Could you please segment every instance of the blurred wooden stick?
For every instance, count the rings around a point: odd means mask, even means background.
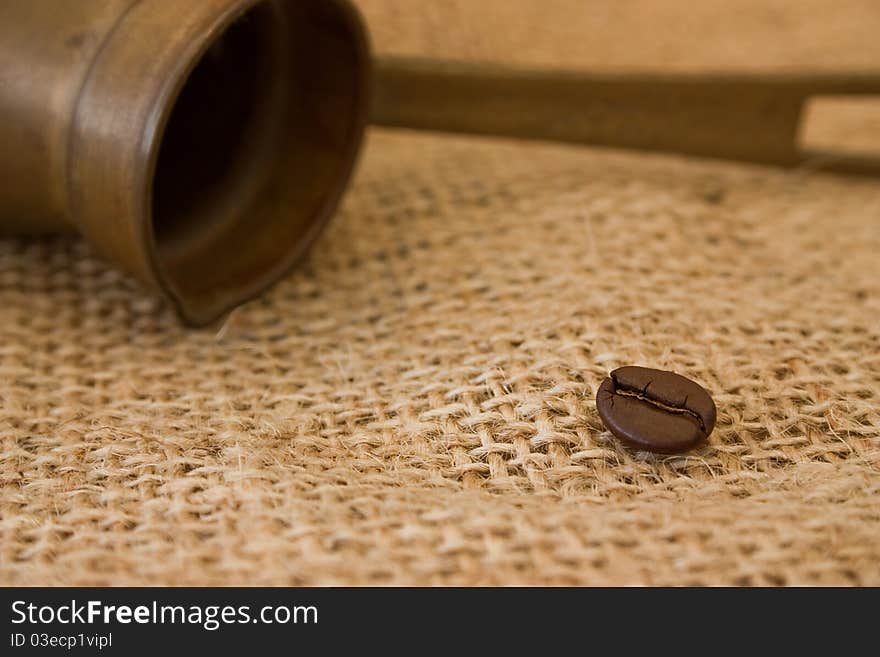
[[[386,126],[584,143],[601,146],[667,152],[788,166],[805,164],[827,170],[880,174],[880,158],[801,150],[796,142],[803,109],[808,98],[820,95],[880,94],[880,74],[790,73],[711,74],[705,73],[633,73],[611,74],[548,70],[527,70],[494,65],[385,56],[377,59],[372,122]]]

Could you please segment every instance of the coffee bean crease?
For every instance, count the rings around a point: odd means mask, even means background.
[[[705,430],[705,423],[698,413],[687,407],[688,396],[685,396],[681,406],[666,404],[659,400],[651,397],[647,395],[647,389],[651,382],[648,383],[643,390],[639,390],[626,387],[620,384],[612,373],[611,377],[615,387],[613,394],[636,398],[640,400],[672,413],[678,413],[690,415],[700,424],[701,429]],[[613,407],[613,397],[611,403]]]

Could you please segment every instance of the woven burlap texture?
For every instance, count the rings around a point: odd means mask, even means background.
[[[302,268],[211,331],[186,331],[168,308],[74,240],[0,241],[0,584],[880,584],[880,184],[874,180],[564,146],[374,130],[345,204]],[[676,370],[711,389],[719,409],[718,424],[707,445],[683,456],[663,457],[624,449],[600,426],[593,395],[608,371],[626,363]],[[805,37],[801,25],[822,26],[858,45],[862,21],[809,20],[813,0],[784,10],[743,13],[747,23],[795,26],[791,61],[805,61],[809,43],[828,46],[830,37]],[[411,3],[362,0],[381,49],[388,49]],[[742,51],[712,50],[713,33],[693,29],[685,43],[707,61],[758,60],[755,36]],[[488,41],[471,49],[482,58],[503,47],[515,57],[553,58],[508,42],[520,32],[483,27]],[[671,44],[651,20],[642,32],[619,33],[656,62]],[[664,2],[596,3],[596,7],[629,6],[621,18],[672,4]],[[628,50],[604,36],[610,66],[630,63]],[[436,36],[442,56],[454,29]],[[775,39],[766,61],[785,59]],[[424,12],[465,6],[444,0]]]
[[[880,190],[876,182],[564,147],[374,132],[353,192],[306,265],[261,299],[238,310],[218,332],[182,330],[170,310],[98,261],[78,241],[0,244],[2,447],[2,580],[7,583],[154,584],[432,584],[607,583],[621,584],[880,583],[880,415],[880,229]],[[599,424],[593,393],[609,370],[629,362],[676,370],[710,388],[719,408],[719,421],[708,445],[681,457],[660,457],[622,449]]]

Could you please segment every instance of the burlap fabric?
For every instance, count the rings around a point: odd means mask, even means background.
[[[373,130],[355,183],[340,213],[302,268],[213,331],[185,331],[167,307],[95,258],[80,241],[0,241],[0,582],[15,584],[880,584],[880,184],[873,180],[554,145]],[[718,425],[706,446],[684,456],[662,457],[622,449],[600,425],[593,393],[610,368],[632,363],[677,370],[711,389],[719,409]]]

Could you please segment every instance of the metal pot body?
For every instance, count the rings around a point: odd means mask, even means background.
[[[0,5],[0,145],[0,233],[10,235],[78,231],[103,255],[168,297],[188,324],[207,324],[261,291],[289,269],[307,248],[337,205],[350,176],[362,138],[368,109],[369,50],[362,20],[347,0],[76,0],[4,0]]]

